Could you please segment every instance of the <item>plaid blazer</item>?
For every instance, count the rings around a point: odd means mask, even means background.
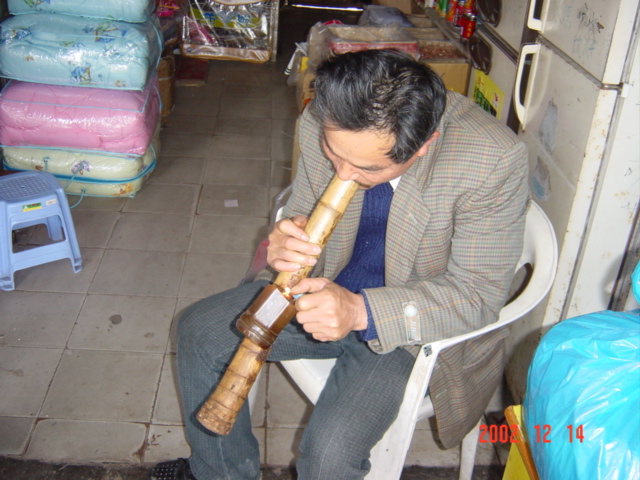
[[[449,91],[445,114],[438,129],[440,136],[403,176],[394,193],[388,220],[385,260],[385,287],[366,290],[379,339],[368,342],[373,351],[383,354],[399,347],[417,353],[418,345],[471,331],[495,321],[506,300],[515,265],[521,253],[525,218],[529,200],[526,148],[513,133],[462,95]],[[505,364],[504,339],[509,333],[503,329],[483,337],[443,351],[431,379],[430,392],[435,409],[440,440],[446,448],[456,445],[477,424],[501,378]],[[323,154],[320,141],[320,126],[311,114],[312,102],[300,118],[299,139],[301,155],[291,197],[284,209],[285,217],[310,214],[334,174],[332,166]],[[358,227],[364,192],[358,191],[327,244],[312,275],[334,279],[350,259]]]

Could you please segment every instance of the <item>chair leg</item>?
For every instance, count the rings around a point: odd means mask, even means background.
[[[480,427],[482,418],[478,423],[464,438],[461,445],[461,450],[459,480],[471,480],[474,467]]]

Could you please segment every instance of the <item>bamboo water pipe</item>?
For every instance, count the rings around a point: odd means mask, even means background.
[[[227,369],[214,391],[197,413],[197,420],[209,430],[220,435],[226,435],[231,431],[236,418],[269,354],[270,348],[280,332],[296,313],[293,297],[289,293],[290,289],[310,274],[313,266],[305,266],[295,272],[281,272],[273,283],[266,286],[256,299],[237,321],[237,327],[245,336]],[[334,229],[343,215],[358,188],[358,183],[351,181],[342,181],[335,175],[309,218],[305,231],[309,237],[309,241],[324,248]]]

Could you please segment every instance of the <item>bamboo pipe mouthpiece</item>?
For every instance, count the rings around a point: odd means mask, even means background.
[[[196,414],[198,421],[209,430],[220,435],[226,435],[231,431],[236,418],[268,356],[271,346],[284,326],[295,316],[296,310],[288,291],[311,272],[312,266],[302,268],[296,272],[281,272],[272,285],[268,285],[238,320],[237,327],[245,336],[227,369],[214,391]],[[331,234],[346,210],[351,200],[358,189],[358,183],[351,181],[342,181],[335,175],[308,220],[305,230],[311,242],[324,248]]]

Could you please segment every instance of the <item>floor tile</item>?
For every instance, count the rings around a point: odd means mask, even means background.
[[[272,137],[272,160],[276,162],[281,162],[288,163],[290,168],[293,162],[294,146],[294,139],[286,135],[278,135]]]
[[[269,406],[267,399],[269,380],[269,372],[272,366],[270,363],[264,363],[253,385],[247,400],[249,402],[253,428],[267,427],[267,413]]]
[[[262,87],[271,84],[271,71],[269,65],[260,66],[257,68],[253,68],[249,65],[232,65],[230,69],[225,74],[225,83],[233,85],[242,85]]]
[[[259,244],[267,235],[268,218],[258,217],[245,217],[240,220],[233,216],[200,215],[196,218],[193,230],[189,253],[222,253],[253,254]]]
[[[167,354],[164,358],[161,377],[154,408],[152,423],[162,425],[170,425],[179,426],[183,424],[180,398],[178,391],[176,357],[172,354]]]
[[[35,423],[35,418],[19,417],[0,417],[0,455],[21,455],[25,451],[30,439],[31,432]]]
[[[203,181],[204,184],[228,185],[245,185],[268,186],[270,181],[269,174],[271,167],[270,162],[260,159],[256,160],[236,158],[230,159],[218,158],[207,159]]]
[[[28,417],[35,416],[39,413],[50,383],[63,352],[61,349],[37,348],[0,347],[0,385],[2,385],[2,395],[0,395],[0,416],[19,416]]]
[[[259,158],[267,160],[271,158],[271,138],[258,136],[254,137],[249,137],[242,135],[220,135],[212,137],[207,154],[210,158],[252,158],[257,159]]]
[[[218,119],[215,130],[215,135],[230,135],[253,136],[270,136],[272,129],[272,121],[270,117],[256,118],[251,117],[258,117],[258,115],[249,116],[249,115],[242,117],[237,114],[232,116],[222,117]],[[235,99],[231,99],[228,100],[231,104]]]
[[[68,343],[68,347],[72,349],[86,349],[141,352],[157,352],[161,353],[165,351],[176,302],[174,298],[121,296],[115,295],[88,295],[79,316]]]
[[[191,450],[186,440],[184,430],[181,425],[150,425],[146,447],[144,451],[144,463],[153,464],[178,458],[189,458]]]
[[[176,353],[177,341],[177,331],[180,319],[185,310],[193,304],[205,296],[201,297],[182,297],[178,298],[174,315],[169,335],[166,353]]]
[[[227,82],[223,89],[223,94],[224,98],[239,98],[253,100],[271,100],[272,91],[270,83],[265,85],[257,85],[235,84]]]
[[[271,115],[272,103],[270,98],[265,99],[261,99],[238,97],[222,97],[220,107],[220,120],[218,126],[223,118],[263,118],[270,119]]]
[[[193,222],[193,216],[184,214],[144,213],[127,213],[121,214],[108,244],[109,248],[120,249],[177,252],[187,251]]]
[[[282,136],[287,137],[292,139],[294,138],[296,118],[275,118],[271,120],[272,126],[271,136],[274,137]]]
[[[128,422],[149,422],[151,418],[152,408],[159,379],[163,357],[161,354],[80,350],[65,350],[42,408],[42,416],[51,418],[93,421]]]
[[[226,254],[211,254],[189,253],[187,256],[179,292],[179,297],[194,298],[203,298],[237,286],[245,274],[250,264],[252,257],[248,255]]]
[[[127,198],[94,197],[84,196],[82,200],[72,211],[74,213],[78,211],[83,211],[87,210],[92,211],[109,211],[116,212],[121,210]],[[77,202],[78,196],[68,195],[69,204]]]
[[[266,431],[266,441],[267,445],[266,458],[267,465],[292,465],[299,456],[298,446],[300,443],[304,429],[298,428],[268,428]]]
[[[154,173],[149,179],[147,183],[152,184],[158,183],[163,184],[200,184],[202,181],[202,177],[206,160],[203,158],[161,155],[158,161],[158,165]]]
[[[219,106],[218,102],[203,101],[199,98],[183,98],[180,102],[176,102],[172,113],[179,115],[190,115],[202,118],[204,122],[208,118],[216,116],[219,110]]]
[[[269,428],[296,428],[306,425],[313,410],[313,405],[297,391],[279,365],[273,365],[269,372],[269,403],[270,407],[267,413]]]
[[[207,136],[213,134],[218,119],[208,118],[202,118],[186,114],[176,114],[176,112],[172,112],[167,121],[166,128],[162,131],[163,135],[171,134],[190,135]],[[165,143],[162,141],[161,153],[161,157],[164,152],[165,147]],[[150,179],[157,174],[156,170]]]
[[[290,161],[285,161],[281,162],[277,161],[272,161],[271,183],[272,187],[276,187],[282,189],[286,188],[288,186],[292,183],[292,170]]]
[[[267,217],[270,212],[270,207],[268,203],[268,188],[263,186],[243,186],[215,185],[207,184],[203,186],[196,213],[199,215],[224,215],[258,217]]]
[[[454,467],[459,465],[460,452],[458,447],[445,450],[438,445],[434,437],[433,432],[426,430],[421,430],[414,434],[406,459],[405,464],[410,465],[425,465],[437,467]]]
[[[253,427],[253,433],[258,441],[260,453],[260,460],[262,465],[267,465],[266,459],[267,441],[266,435],[267,437],[267,429],[262,427]]]
[[[480,465],[491,465],[495,464],[498,465],[502,463],[499,457],[499,455],[495,444],[490,443],[479,443],[477,447],[475,462]]]
[[[273,118],[290,119],[294,119],[299,115],[299,111],[296,97],[294,92],[296,88],[285,85],[277,85],[273,87],[272,102],[272,112],[271,114]]]
[[[107,250],[96,274],[88,293],[142,296],[176,296],[178,291],[180,279],[185,257],[185,253],[140,251],[130,250]]]
[[[163,138],[161,155],[195,157],[208,157],[211,140],[211,135],[185,134],[174,134],[169,131]],[[208,122],[210,117],[201,117],[204,123]]]
[[[103,249],[87,248],[81,248],[83,268],[78,273],[74,272],[71,262],[67,259],[60,260],[36,266],[15,272],[14,279],[16,290],[33,291],[42,291],[66,293],[86,293],[89,287],[104,253]]]
[[[151,184],[146,187],[139,195],[132,199],[128,199],[123,209],[124,212],[173,213],[191,214],[195,212],[195,207],[200,190],[199,185],[177,185]]]
[[[80,247],[89,247],[102,248],[106,247],[108,240],[119,217],[119,213],[111,211],[102,211],[74,210],[72,213],[77,239]]]
[[[68,340],[85,298],[84,294],[12,291],[3,294],[0,303],[0,345],[7,346],[64,348]]]
[[[78,421],[51,419],[38,422],[31,442],[26,453],[25,457],[48,461],[57,461],[73,463],[82,462],[86,463],[103,462],[138,463],[140,459],[140,451],[144,446],[147,427],[140,423],[85,421]]]
[[[209,104],[216,104],[223,90],[224,84],[224,75],[217,74],[215,75],[209,75],[205,84],[197,86],[190,86],[176,85],[175,92],[175,104],[181,103],[190,99],[197,98]],[[215,63],[210,61],[210,68],[212,63]]]

